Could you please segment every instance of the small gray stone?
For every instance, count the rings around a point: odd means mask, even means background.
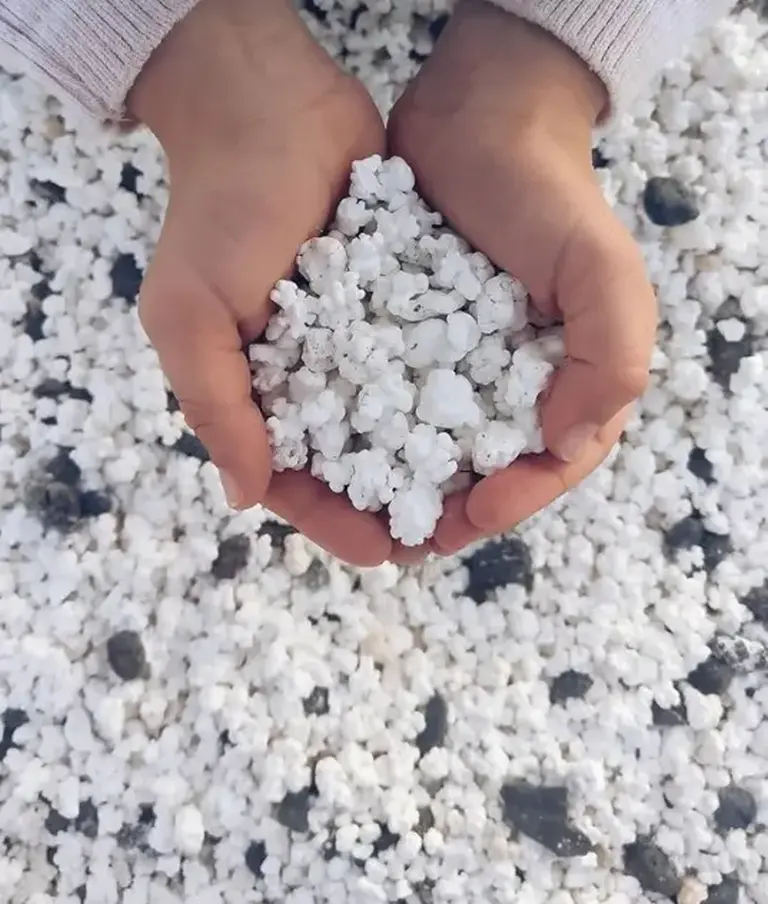
[[[446,701],[439,693],[435,693],[428,701],[424,711],[425,727],[417,737],[415,743],[422,757],[430,750],[444,745],[448,727],[448,709]]]
[[[145,650],[142,639],[136,631],[128,630],[121,630],[112,635],[107,642],[107,657],[110,665],[115,674],[124,681],[133,681],[145,676],[148,669]]]
[[[305,788],[298,792],[288,792],[278,806],[276,817],[280,824],[291,831],[299,833],[306,833],[310,830],[308,818],[312,797],[311,788]]]
[[[710,886],[708,890],[708,895],[703,904],[738,904],[740,896],[740,890],[741,886],[737,876],[725,876],[719,884],[714,886]]]
[[[553,679],[550,688],[550,701],[554,704],[562,703],[570,699],[583,699],[594,684],[593,678],[585,673],[569,669]]]
[[[567,790],[563,787],[539,787],[526,782],[516,782],[504,786],[501,791],[504,820],[509,826],[537,842],[557,856],[563,858],[586,856],[595,848],[589,838],[570,823],[567,811]]]
[[[732,830],[747,829],[755,820],[757,816],[757,804],[752,792],[742,787],[732,785],[720,790],[718,795],[719,805],[714,815],[716,825],[720,831],[725,832]]]
[[[627,874],[635,878],[646,892],[659,894],[671,898],[676,898],[682,886],[682,879],[677,869],[667,854],[649,840],[638,840],[624,847],[624,869]]]
[[[643,201],[644,208],[648,217],[655,225],[667,227],[676,227],[684,225],[698,218],[700,212],[698,204],[692,191],[677,179],[670,177],[651,177],[644,188]]]

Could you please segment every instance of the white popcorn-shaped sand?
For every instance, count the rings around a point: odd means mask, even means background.
[[[403,159],[373,157],[354,163],[349,196],[340,202],[330,234],[306,242],[296,262],[302,283],[282,280],[271,293],[277,310],[267,327],[265,341],[251,348],[255,390],[262,395],[277,470],[307,468],[336,492],[345,492],[357,509],[376,511],[388,506],[392,536],[415,546],[431,536],[442,513],[444,496],[462,483],[456,477],[473,471],[484,476],[511,464],[520,455],[544,450],[536,404],[564,353],[559,329],[537,329],[528,320],[528,292],[512,275],[498,272],[487,258],[441,225],[441,216],[429,210],[415,192],[413,173]]]

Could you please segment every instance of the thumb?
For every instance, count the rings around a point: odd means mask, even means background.
[[[179,402],[187,423],[204,445],[221,474],[222,483],[229,505],[239,510],[263,501],[271,475],[271,454],[267,432],[261,413],[252,401],[250,368],[244,354],[235,316],[202,280],[162,246],[162,239],[141,291],[139,314],[142,325],[158,354],[161,365]]]
[[[558,263],[555,281],[556,303],[564,320],[566,361],[556,374],[545,398],[542,411],[544,438],[547,447],[556,457],[568,462],[577,460],[603,427],[645,391],[656,330],[656,300],[638,247],[606,206],[606,217],[594,224],[582,224],[565,247]]]

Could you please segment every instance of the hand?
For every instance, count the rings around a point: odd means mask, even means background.
[[[129,96],[129,112],[153,130],[168,157],[171,198],[159,245],[142,289],[139,314],[189,424],[203,442],[220,472],[231,505],[239,510],[261,502],[332,553],[356,565],[375,565],[390,557],[393,548],[385,524],[374,514],[356,512],[349,502],[303,472],[272,474],[269,441],[261,413],[252,401],[249,368],[242,346],[260,335],[270,314],[268,295],[276,280],[290,273],[300,243],[323,229],[338,199],[345,193],[351,162],[384,150],[383,124],[369,96],[318,47],[287,0],[202,0],[153,55]]]
[[[394,110],[389,124],[390,152],[404,157],[413,166],[422,195],[444,214],[458,233],[525,284],[538,308],[564,320],[567,360],[548,389],[541,409],[547,454],[526,457],[449,500],[433,542],[434,550],[447,555],[482,537],[510,529],[580,482],[606,457],[623,430],[628,407],[645,389],[655,333],[655,298],[638,248],[604,201],[591,167],[591,132],[609,101],[603,85],[571,51],[548,34],[480,0],[461,0],[433,55]]]

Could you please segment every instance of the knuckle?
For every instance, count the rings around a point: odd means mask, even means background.
[[[640,365],[624,365],[617,368],[615,372],[611,377],[611,381],[615,389],[616,394],[622,406],[642,396],[648,388],[650,377],[647,367]]]

